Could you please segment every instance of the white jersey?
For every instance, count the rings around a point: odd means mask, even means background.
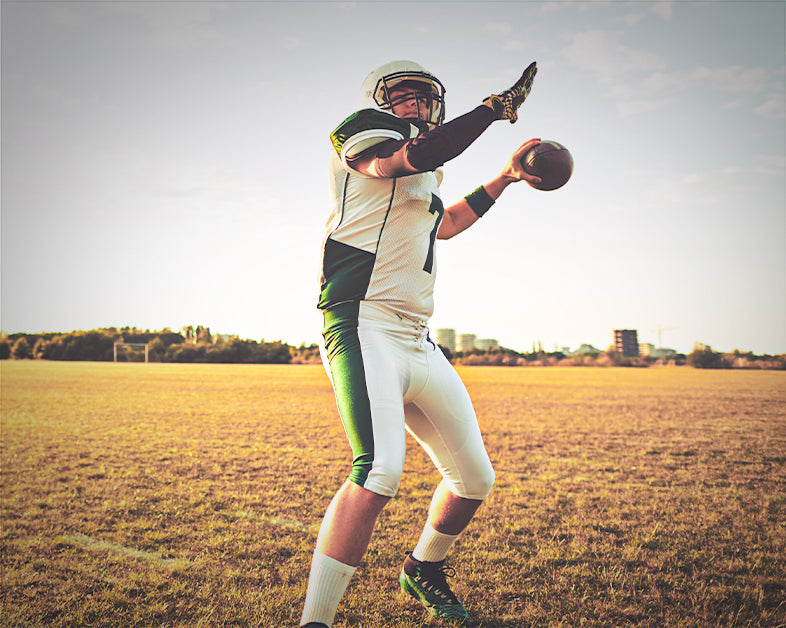
[[[383,111],[366,109],[349,116],[332,134],[334,149],[331,155],[330,165],[333,205],[322,252],[320,309],[329,309],[339,304],[355,301],[378,302],[405,316],[428,319],[433,312],[433,290],[436,271],[435,250],[436,236],[444,211],[438,188],[442,171],[421,173],[397,178],[372,178],[350,169],[346,160],[386,139],[409,139],[417,136],[419,130],[408,121]]]

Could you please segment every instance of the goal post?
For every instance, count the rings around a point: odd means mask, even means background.
[[[114,362],[118,362],[118,347],[122,348],[127,347],[135,349],[144,349],[144,359],[145,363],[148,363],[149,357],[148,343],[130,343],[119,341],[121,342],[114,342],[114,347],[113,352]]]

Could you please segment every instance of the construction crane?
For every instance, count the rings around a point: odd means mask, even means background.
[[[657,332],[658,336],[658,348],[663,348],[662,337],[662,331],[669,331],[679,329],[675,327],[668,328],[664,328],[659,325],[656,329],[649,330],[653,333]]]

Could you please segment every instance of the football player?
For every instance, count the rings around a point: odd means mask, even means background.
[[[347,584],[366,551],[377,516],[397,490],[404,463],[406,431],[425,449],[443,477],[434,494],[421,538],[405,559],[400,575],[400,586],[435,616],[470,626],[471,618],[446,581],[446,554],[491,490],[494,476],[470,399],[455,370],[429,336],[427,325],[433,309],[436,240],[454,237],[481,218],[510,183],[540,180],[524,171],[519,158],[540,140],[528,140],[513,155],[497,177],[446,208],[440,198],[441,165],[462,153],[496,120],[516,121],[518,109],[529,94],[537,68],[533,62],[511,88],[487,98],[475,109],[445,124],[444,85],[432,74],[412,61],[393,61],[371,72],[361,87],[361,109],[342,122],[331,134],[333,148],[330,164],[333,206],[322,251],[320,307],[324,317],[322,358],[334,388],[338,408],[353,454],[352,472],[332,500],[323,519],[314,552],[301,626],[330,627]]]

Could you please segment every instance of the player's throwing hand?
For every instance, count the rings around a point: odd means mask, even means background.
[[[530,183],[541,183],[541,178],[527,172],[524,168],[521,160],[528,151],[539,144],[541,140],[538,138],[533,138],[524,143],[514,152],[501,175],[507,180],[512,181],[524,180]]]
[[[497,116],[497,119],[507,119],[512,124],[516,122],[518,118],[517,110],[528,96],[531,90],[532,85],[537,69],[536,62],[532,62],[524,71],[520,78],[513,86],[499,94],[492,94],[484,103],[491,107]]]

